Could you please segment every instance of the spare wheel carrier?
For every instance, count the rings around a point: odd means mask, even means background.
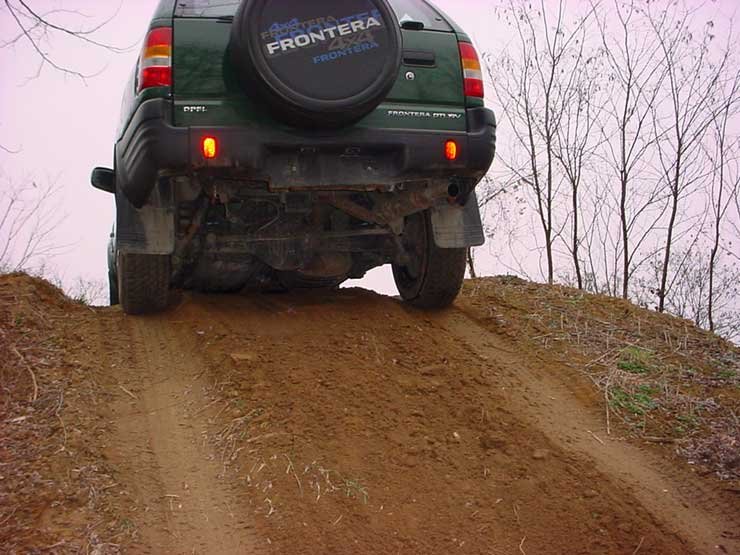
[[[396,80],[401,62],[402,40],[399,26],[393,11],[386,0],[243,0],[235,15],[231,33],[232,58],[246,91],[256,94],[271,106],[276,117],[294,125],[312,127],[337,127],[353,123],[374,109],[386,97]]]

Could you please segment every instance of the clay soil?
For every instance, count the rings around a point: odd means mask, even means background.
[[[732,416],[737,393],[735,350],[717,339],[694,330],[683,344],[671,335],[672,359],[659,348],[648,324],[657,326],[649,312],[636,308],[651,355],[623,350],[635,339],[613,332],[608,348],[582,328],[585,315],[602,322],[625,321],[616,308],[597,298],[573,304],[562,291],[499,280],[471,281],[454,309],[434,314],[412,310],[396,300],[357,289],[277,295],[179,296],[167,314],[128,318],[117,308],[90,308],[73,303],[43,281],[15,274],[0,280],[0,553],[349,554],[673,554],[740,553],[740,497],[733,456],[739,451],[729,424],[712,436],[712,423]],[[690,431],[672,429],[668,422],[683,414],[656,394],[656,404],[639,405],[638,390],[618,370],[631,374],[641,363],[656,380],[692,355],[695,380],[721,409],[699,411]],[[542,303],[582,310],[574,328],[559,316],[532,320],[532,314],[549,314]],[[720,448],[699,461],[695,441],[717,441]],[[643,409],[641,424],[628,401]]]

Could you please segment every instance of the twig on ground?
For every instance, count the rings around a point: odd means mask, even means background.
[[[60,451],[64,450],[66,448],[67,440],[68,437],[66,427],[60,415],[57,413],[56,415],[62,427],[63,432],[64,436],[64,442],[62,447]]]
[[[133,393],[121,385],[119,385],[119,388],[125,393],[135,400],[138,400],[138,397]]]
[[[648,442],[655,443],[664,443],[666,444],[671,443],[675,443],[676,441],[674,438],[662,437],[643,436],[641,439]]]
[[[0,520],[0,525],[4,524],[14,515],[17,510],[18,507],[14,507],[10,513],[1,521]]]
[[[587,430],[588,433],[597,440],[600,444],[605,445],[604,441],[600,439],[597,435],[590,430]]]
[[[219,411],[213,418],[214,420],[218,418],[224,411],[225,409],[229,407],[230,403],[228,402],[226,402],[222,408]]]
[[[646,537],[642,536],[639,543],[633,552],[632,555],[636,555],[639,551],[644,543],[645,538]]]
[[[292,472],[298,485],[301,495],[303,494],[302,485],[295,471],[294,465],[293,465],[292,461],[288,455],[284,455],[284,456],[288,461],[288,466],[286,470],[286,474]]]
[[[199,415],[218,402],[221,399],[214,399],[214,400],[203,407],[193,414],[193,416],[195,416]]]
[[[609,393],[609,389],[611,378],[611,374],[608,374],[607,380],[604,391],[605,407],[606,425],[606,429],[607,435],[610,435],[610,406]]]
[[[38,383],[35,374],[30,366],[26,360],[18,350],[15,346],[11,346],[11,349],[21,361],[23,363],[30,375],[33,383],[33,391],[32,398],[29,400],[32,402],[36,402],[38,398],[38,391],[39,393]]]
[[[526,553],[523,548],[523,546],[526,540],[526,536],[524,536],[521,541],[519,545],[519,550],[522,555],[526,555]]]
[[[265,439],[276,436],[281,435],[287,435],[287,432],[275,432],[273,433],[269,433],[260,435],[250,438],[246,440],[246,443],[252,443],[261,439]]]

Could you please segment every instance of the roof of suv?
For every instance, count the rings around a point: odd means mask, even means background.
[[[220,17],[233,15],[241,2],[237,0],[228,1],[220,0],[160,0],[153,19],[170,18],[174,14],[180,17]],[[458,31],[457,26],[446,18],[431,4],[422,0],[388,0],[400,21],[407,19],[424,22],[425,29],[440,31]]]

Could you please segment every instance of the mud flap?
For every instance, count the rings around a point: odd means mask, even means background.
[[[485,239],[476,193],[472,191],[464,207],[452,205],[446,202],[438,204],[431,209],[431,219],[435,243],[440,248],[460,248],[484,245]]]
[[[175,211],[172,187],[169,179],[160,179],[144,206],[140,209],[135,208],[118,188],[116,195],[117,220],[116,227],[116,248],[124,252],[146,254],[170,255],[174,252],[175,244]]]

